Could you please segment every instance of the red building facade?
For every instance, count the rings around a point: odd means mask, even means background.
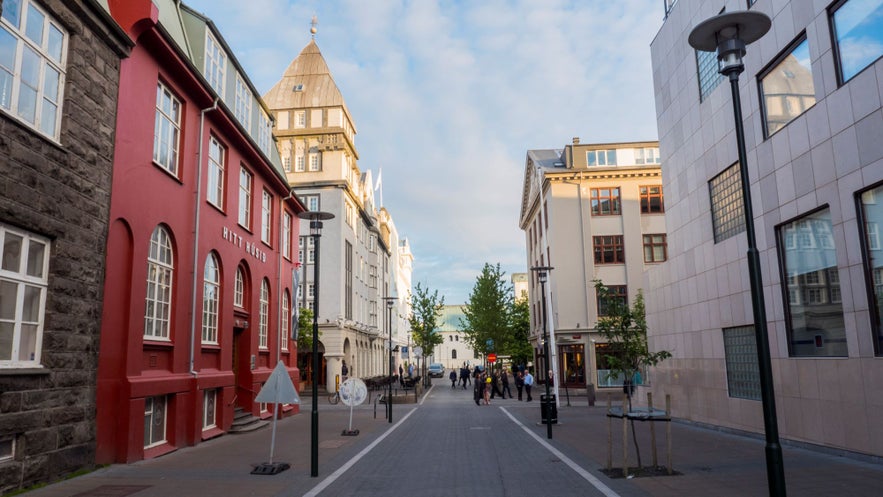
[[[298,213],[305,209],[289,190],[270,132],[272,123],[262,101],[212,23],[175,0],[110,0],[110,13],[137,44],[122,63],[108,239],[97,391],[97,463],[128,462],[160,455],[230,431],[237,411],[270,418],[272,409],[253,400],[279,360],[287,365],[291,378],[298,378],[295,343],[289,339],[292,306],[295,302],[293,272],[297,259]],[[282,413],[295,413],[298,406],[283,406]]]

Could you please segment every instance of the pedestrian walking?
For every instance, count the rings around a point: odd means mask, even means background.
[[[481,400],[484,398],[485,389],[484,386],[485,385],[480,379],[480,374],[477,368],[474,373],[476,377],[475,380],[473,390],[474,388],[474,400],[476,405],[480,405]]]
[[[468,369],[464,366],[460,368],[460,382],[462,386],[462,390],[467,388],[467,383],[469,374]]]
[[[523,371],[519,370],[515,376],[515,384],[518,395],[518,400],[522,402],[522,397],[524,386],[524,376]]]
[[[500,373],[495,371],[491,376],[491,391],[490,398],[494,398],[497,396],[504,397],[501,390],[501,386]]]
[[[349,371],[347,366],[345,360],[342,361],[342,366],[341,373],[343,381],[346,381]]]
[[[524,377],[524,386],[527,398],[527,402],[532,401],[531,390],[534,383],[534,378],[531,374],[529,370],[526,370]]]
[[[486,373],[482,374],[481,382],[484,386],[483,396],[485,405],[489,405],[491,387],[492,383],[492,379],[490,375]]]
[[[453,390],[456,386],[457,380],[457,374],[454,369],[452,369],[449,374],[449,378],[452,384],[451,387]]]
[[[509,384],[509,377],[508,373],[505,369],[502,371],[501,378],[502,387],[501,390],[502,396],[505,400],[507,391],[510,399],[513,398]]]
[[[398,375],[400,384],[403,389],[404,387],[404,375],[403,377],[404,370],[402,365],[400,364],[398,369],[399,373]]]

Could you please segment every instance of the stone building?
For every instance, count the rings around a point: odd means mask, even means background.
[[[95,389],[105,261],[104,250],[108,226],[120,58],[126,57],[132,44],[97,0],[5,0],[0,7],[0,132],[0,280],[0,494],[37,484],[95,464]]]

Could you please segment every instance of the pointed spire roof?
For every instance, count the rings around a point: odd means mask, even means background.
[[[313,38],[296,58],[290,64],[279,81],[264,95],[264,99],[270,109],[299,109],[338,106],[343,107],[352,124],[352,120],[341,93],[334,81],[327,64]]]

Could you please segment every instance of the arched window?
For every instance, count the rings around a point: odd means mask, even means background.
[[[269,309],[270,289],[268,280],[264,279],[262,282],[260,298],[259,331],[259,348],[264,349],[268,348]]]
[[[456,349],[452,349],[451,352],[451,359],[457,359],[457,351]]]
[[[172,295],[173,263],[173,250],[169,233],[165,228],[158,226],[152,233],[148,257],[146,302],[144,336],[151,339],[169,339],[169,329]]]
[[[280,346],[281,350],[288,351],[288,346],[290,330],[290,321],[291,317],[290,310],[290,296],[288,290],[286,289],[283,294],[282,305],[281,325],[280,342]]]
[[[215,253],[210,253],[206,260],[204,271],[204,285],[202,327],[202,343],[218,344],[218,317],[220,282],[220,278],[219,265]]]
[[[245,286],[243,270],[240,266],[236,272],[235,278],[234,299],[234,306],[242,308],[244,305]]]

